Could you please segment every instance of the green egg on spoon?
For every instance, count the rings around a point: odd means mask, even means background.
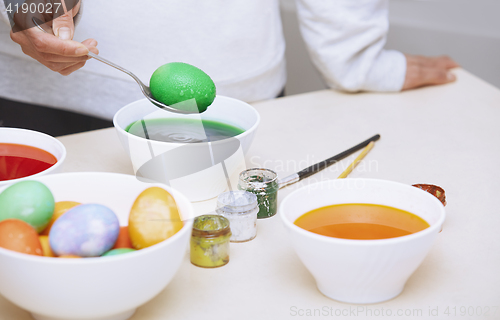
[[[127,74],[133,78],[138,84],[142,92],[151,103],[160,108],[170,112],[184,114],[200,113],[205,111],[215,98],[216,92],[215,85],[209,76],[201,70],[189,64],[177,62],[166,64],[157,69],[152,75],[150,84],[151,88],[145,85],[135,74],[120,66],[89,51],[88,56]],[[33,16],[32,21],[37,28],[46,33],[53,34],[53,30],[45,25],[43,21]]]
[[[188,111],[192,111],[193,98],[199,113],[203,112],[211,105],[215,98],[216,94],[216,88],[214,83],[208,75],[200,69],[189,64],[178,62],[172,62],[164,65],[158,68],[153,74],[150,81],[150,88],[153,98],[164,104],[180,110]]]

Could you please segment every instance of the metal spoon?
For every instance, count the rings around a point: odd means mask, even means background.
[[[88,56],[99,61],[108,65],[116,69],[125,73],[133,78],[137,82],[140,87],[142,92],[151,103],[160,108],[174,113],[185,114],[193,114],[200,113],[197,111],[187,111],[173,108],[162,103],[153,98],[150,88],[143,83],[136,75],[126,69],[119,66],[89,51]],[[36,27],[42,31],[46,33],[53,34],[53,30],[49,27],[45,25],[43,21],[33,17],[32,20]],[[44,29],[41,25],[45,26]]]

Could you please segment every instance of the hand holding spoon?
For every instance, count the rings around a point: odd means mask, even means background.
[[[108,65],[116,69],[125,73],[130,76],[136,81],[140,88],[142,92],[147,99],[156,106],[164,110],[175,113],[184,114],[195,114],[205,111],[206,107],[202,110],[199,111],[194,102],[194,108],[193,106],[181,109],[174,108],[159,101],[153,97],[150,87],[145,85],[136,75],[126,69],[99,56],[89,51],[88,56],[99,61]],[[53,34],[53,30],[49,27],[45,25],[43,21],[33,17],[32,20],[36,27],[42,31],[46,33]],[[215,89],[214,91],[214,98],[215,96]],[[176,102],[183,102],[181,100]],[[189,104],[184,104],[185,106]]]

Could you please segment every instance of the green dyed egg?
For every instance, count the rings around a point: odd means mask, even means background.
[[[107,252],[102,255],[103,257],[106,256],[111,256],[123,254],[131,252],[137,251],[137,250],[130,248],[117,248],[119,249],[114,249]]]
[[[49,223],[53,214],[55,204],[53,195],[49,189],[42,183],[35,181],[26,180],[14,184],[4,190],[0,195],[0,221],[12,218],[24,221],[34,227],[39,234]]]
[[[204,111],[211,105],[215,98],[216,94],[216,90],[215,85],[211,78],[204,72],[198,68],[188,64],[179,62],[172,62],[164,65],[158,68],[153,74],[150,80],[150,89],[154,98],[168,106],[172,106],[178,109],[190,111],[190,103],[186,101],[195,98],[198,109],[200,113]],[[183,100],[187,102],[182,105]]]

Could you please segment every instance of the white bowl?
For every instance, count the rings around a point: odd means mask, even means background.
[[[171,185],[185,195],[192,201],[201,201],[213,198],[223,192],[227,187],[227,175],[231,176],[246,169],[244,156],[251,144],[260,121],[260,116],[254,108],[245,102],[224,96],[217,96],[212,105],[203,114],[184,115],[167,112],[158,108],[145,99],[139,100],[124,107],[115,114],[113,122],[121,142],[131,159],[135,174],[144,178]],[[213,161],[206,165],[202,163],[209,160],[213,150],[207,152],[202,148],[208,144],[202,143],[190,144],[161,142],[147,139],[133,135],[125,131],[130,124],[141,119],[155,119],[158,118],[185,118],[192,119],[213,120],[242,128],[244,132],[234,137],[236,139],[227,139],[210,143],[211,148],[217,147],[224,152],[223,161]],[[166,154],[173,155],[175,159],[161,157]],[[234,146],[235,141],[238,145]],[[170,152],[176,149],[174,153]],[[187,156],[192,154],[196,156]]]
[[[316,280],[318,289],[326,296],[336,300],[351,303],[376,303],[394,298],[401,293],[407,280],[421,263],[429,251],[440,230],[445,218],[445,209],[441,202],[429,193],[411,186],[389,181],[369,179],[338,179],[305,186],[289,194],[282,202],[279,209],[281,217],[289,233],[293,247],[301,260]],[[295,225],[294,221],[304,213],[320,207],[345,203],[364,203],[385,205],[408,211],[422,218],[429,223],[430,227],[414,234],[395,238],[376,240],[353,240],[328,237],[307,231]]]
[[[190,202],[178,192],[164,185],[154,184],[165,189],[173,195],[184,223],[183,228],[170,238],[160,243],[133,253],[107,257],[76,259],[65,259],[33,256],[0,248],[0,294],[16,305],[31,312],[35,319],[84,319],[117,320],[129,318],[139,306],[147,302],[163,290],[176,273],[185,255],[192,229],[192,208]],[[153,185],[136,180],[135,176],[110,173],[64,173],[33,178],[47,185],[54,195],[56,201],[70,200],[85,203],[99,203],[107,206],[115,212],[119,219],[121,225],[127,225],[129,211],[136,197],[145,189]]]
[[[53,166],[41,172],[30,176],[16,179],[0,181],[0,186],[17,182],[23,180],[30,179],[34,177],[45,175],[51,173],[55,173],[60,172],[63,163],[66,157],[66,150],[64,146],[60,141],[49,135],[39,132],[31,130],[5,127],[0,127],[0,143],[6,143],[26,145],[38,148],[47,151],[56,157],[57,161]]]

